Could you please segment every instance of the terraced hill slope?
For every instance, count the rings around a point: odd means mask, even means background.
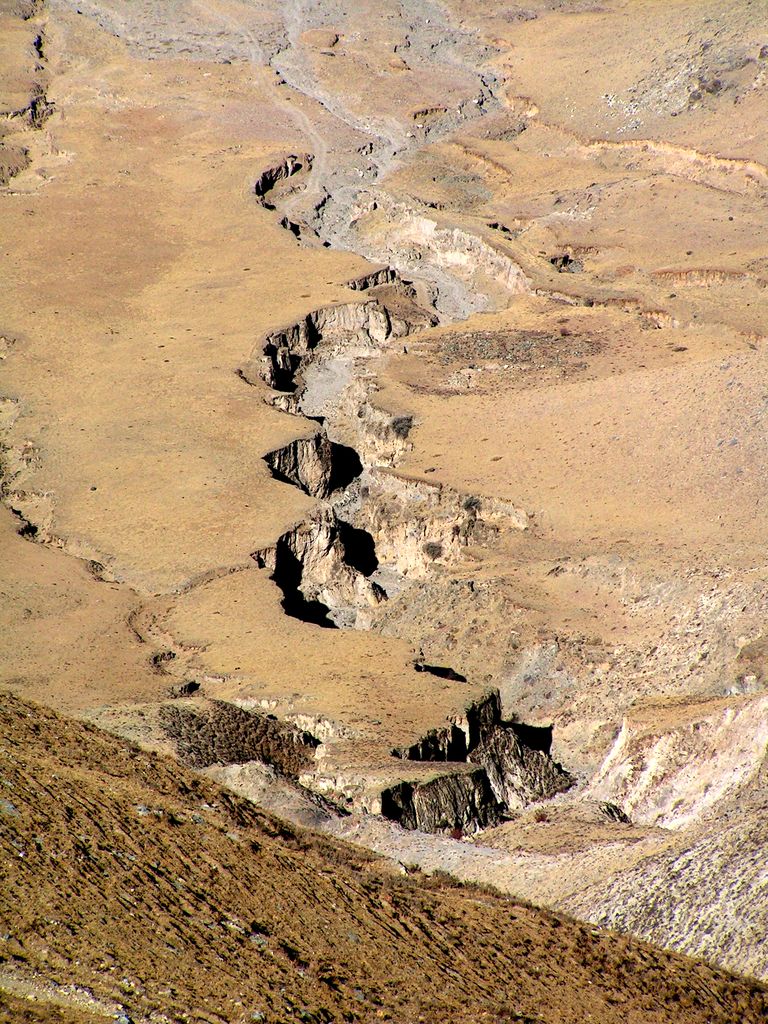
[[[677,956],[535,909],[481,888],[462,889],[447,879],[397,875],[387,862],[280,822],[171,761],[137,749],[105,733],[5,694],[0,712],[0,813],[2,849],[0,1003],[5,1020],[93,1021],[104,1018],[181,1021],[437,1021],[656,1022],[727,1024],[763,1021],[768,1010],[768,992],[760,986]]]

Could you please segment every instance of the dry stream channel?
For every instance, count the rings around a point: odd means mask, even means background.
[[[388,253],[388,261],[347,285],[362,294],[359,301],[316,309],[297,322],[268,332],[238,373],[246,383],[266,382],[274,392],[270,402],[288,414],[315,421],[317,429],[264,457],[274,476],[319,500],[310,516],[253,556],[280,587],[285,614],[328,628],[373,628],[377,607],[407,588],[409,575],[425,575],[437,557],[449,565],[465,546],[497,530],[525,528],[526,514],[504,503],[478,499],[397,475],[396,465],[408,447],[412,418],[390,414],[375,405],[375,364],[386,352],[416,333],[440,322],[462,319],[490,304],[490,297],[474,292],[445,268],[467,256],[501,263],[507,258],[462,232],[444,232],[432,259],[428,246],[419,254],[419,278],[409,274],[413,256]],[[498,692],[493,690],[443,727],[436,728],[412,746],[391,751],[401,760],[449,762],[454,770],[421,783],[406,782],[386,788],[368,808],[411,829],[459,834],[499,823],[511,812],[570,787],[574,779],[550,758],[551,730],[505,721]],[[476,74],[477,91],[419,139],[397,127],[386,137],[365,126],[370,140],[347,151],[345,159],[331,158],[315,132],[322,154],[292,154],[262,173],[254,187],[255,196],[304,244],[342,247],[376,259],[354,230],[360,214],[392,201],[375,186],[378,178],[398,164],[418,157],[418,150],[499,106],[494,75]],[[429,5],[412,18],[411,51],[418,46],[467,70],[487,60],[489,51],[444,23],[438,8]],[[298,47],[290,44],[271,61],[287,82],[359,135],[361,124],[315,87]],[[414,669],[461,680],[451,668],[415,661]],[[504,267],[518,291],[522,270]]]

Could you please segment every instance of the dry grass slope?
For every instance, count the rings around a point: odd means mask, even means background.
[[[400,877],[371,855],[281,823],[172,762],[6,694],[0,714],[0,767],[2,838],[0,990],[8,990],[0,1020],[93,1020],[91,1007],[67,1009],[64,986],[79,986],[102,1006],[115,1006],[136,1021],[149,1018],[176,1021],[417,1021],[664,1022],[755,1022],[766,1019],[768,992],[762,987],[686,959],[519,904],[486,890],[462,888],[442,878]],[[39,997],[37,1003],[17,996],[23,984]],[[51,990],[60,992],[52,1007],[40,1009]]]

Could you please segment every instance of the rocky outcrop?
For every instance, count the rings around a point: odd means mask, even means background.
[[[499,824],[533,802],[546,799],[570,787],[575,780],[550,758],[552,727],[537,727],[503,720],[500,692],[493,688],[467,704],[463,711],[450,717],[443,726],[430,730],[412,744],[389,751],[401,764],[376,760],[385,750],[363,753],[354,736],[340,735],[335,727],[326,734],[328,742],[317,749],[315,763],[298,778],[301,784],[346,806],[351,811],[380,815],[409,830],[452,834],[458,838]],[[316,736],[320,726],[308,720],[295,718],[296,725],[307,725]]]
[[[252,761],[259,761],[272,766],[294,777],[311,763],[319,741],[309,733],[279,720],[274,716],[244,709],[228,702],[212,701],[208,706],[174,703],[160,708],[160,721],[166,736],[174,741],[179,757],[191,767],[202,768],[217,764],[240,764]]]
[[[432,833],[447,832],[474,833],[480,829],[499,823],[503,817],[503,808],[495,797],[486,772],[481,767],[468,772],[445,774],[421,783],[404,781],[382,791],[380,813],[404,827]]]
[[[367,290],[371,288],[387,284],[399,283],[405,285],[396,270],[389,266],[382,266],[350,280],[346,281],[346,286],[352,290]]]
[[[310,517],[282,535],[274,546],[254,552],[252,556],[259,567],[270,569],[274,580],[283,592],[283,608],[289,615],[324,626],[355,625],[360,612],[375,606],[386,597],[382,588],[368,578],[379,566],[372,540],[368,535],[338,518],[333,508],[325,507],[316,510]]]
[[[385,409],[371,401],[370,381],[358,378],[348,383],[332,409],[327,407],[329,427],[337,438],[353,446],[358,453],[364,465],[370,468],[371,475],[375,472],[373,467],[394,467],[412,446],[409,437],[414,425],[413,415]],[[369,488],[372,480],[367,480]]]
[[[310,437],[297,439],[282,447],[267,454],[263,458],[276,478],[298,487],[306,493],[315,497],[328,498],[335,492],[347,487],[361,474],[363,466],[354,448],[330,441],[322,430]]]
[[[573,778],[545,752],[526,745],[520,739],[515,724],[498,724],[483,737],[469,756],[469,760],[480,765],[484,769],[494,796],[498,803],[507,810],[520,810],[534,802],[550,798],[560,792],[567,790],[573,783]]]
[[[382,794],[382,813],[408,827],[432,832],[455,828],[483,828],[536,801],[550,798],[573,785],[574,778],[549,756],[553,729],[503,721],[499,690],[493,690],[466,707],[464,714],[451,718],[445,726],[430,731],[411,746],[392,750],[393,756],[414,761],[467,762],[478,765],[479,771],[469,775],[446,775],[425,784],[403,783],[403,787],[393,787],[386,798]],[[458,821],[453,809],[456,792],[469,792],[467,778],[472,780],[469,818]],[[410,824],[417,820],[424,823],[450,821],[454,824],[426,828],[424,824]]]
[[[375,539],[381,560],[396,567],[401,574],[414,578],[425,575],[434,563],[448,564],[457,560],[468,545],[489,543],[503,530],[526,530],[530,520],[525,511],[504,500],[462,494],[442,484],[423,478],[409,477],[384,467],[377,467],[366,474],[362,481],[364,499],[358,521]]]
[[[531,281],[522,266],[494,241],[439,220],[439,215],[430,217],[421,209],[395,199],[378,189],[375,196],[359,204],[359,222],[366,234],[376,239],[376,250],[386,252],[389,258],[406,272],[434,278],[438,281],[442,305],[446,306],[447,292],[456,293],[444,311],[462,318],[474,311],[507,301],[509,294],[529,292],[531,288]]]
[[[423,319],[414,324],[398,316],[375,298],[358,302],[342,303],[314,310],[297,322],[269,331],[257,346],[250,360],[241,369],[242,376],[251,383],[260,378],[274,390],[290,394],[300,390],[297,379],[301,370],[313,357],[313,353],[321,341],[332,342],[335,351],[344,350],[352,354],[358,352],[364,354],[381,347],[392,337],[399,338],[425,326]],[[273,403],[287,411],[298,412],[297,401],[283,397]]]
[[[306,153],[299,155],[288,155],[277,163],[263,170],[254,183],[253,190],[254,194],[261,200],[262,204],[269,208],[273,208],[264,198],[279,182],[288,178],[305,168],[310,168],[312,164],[312,155]]]
[[[499,690],[491,690],[475,701],[468,704],[463,713],[450,719],[445,726],[431,730],[411,746],[396,748],[392,751],[393,756],[404,759],[416,761],[466,761],[469,753],[475,749],[483,738],[501,721],[502,708]]]

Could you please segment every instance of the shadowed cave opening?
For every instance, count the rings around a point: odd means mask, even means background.
[[[305,562],[295,551],[291,542],[293,535],[289,533],[278,539],[274,551],[274,567],[270,578],[277,584],[283,595],[281,605],[286,614],[301,621],[327,628],[340,628],[332,617],[333,608],[314,597],[308,597],[303,590],[312,585],[312,580],[305,580]],[[342,520],[336,519],[331,530],[330,540],[331,546],[337,543],[343,565],[366,577],[375,572],[379,565],[373,538],[367,531],[356,528]],[[256,552],[253,557],[260,568],[265,568],[271,561],[266,552]]]
[[[321,601],[305,597],[300,588],[303,575],[303,564],[282,537],[276,545],[275,562],[275,569],[271,577],[283,593],[281,605],[286,614],[301,621],[332,629],[338,628],[336,624],[330,617],[330,608]]]
[[[553,725],[537,726],[515,721],[503,723],[513,731],[522,746],[550,756],[553,738]]]

